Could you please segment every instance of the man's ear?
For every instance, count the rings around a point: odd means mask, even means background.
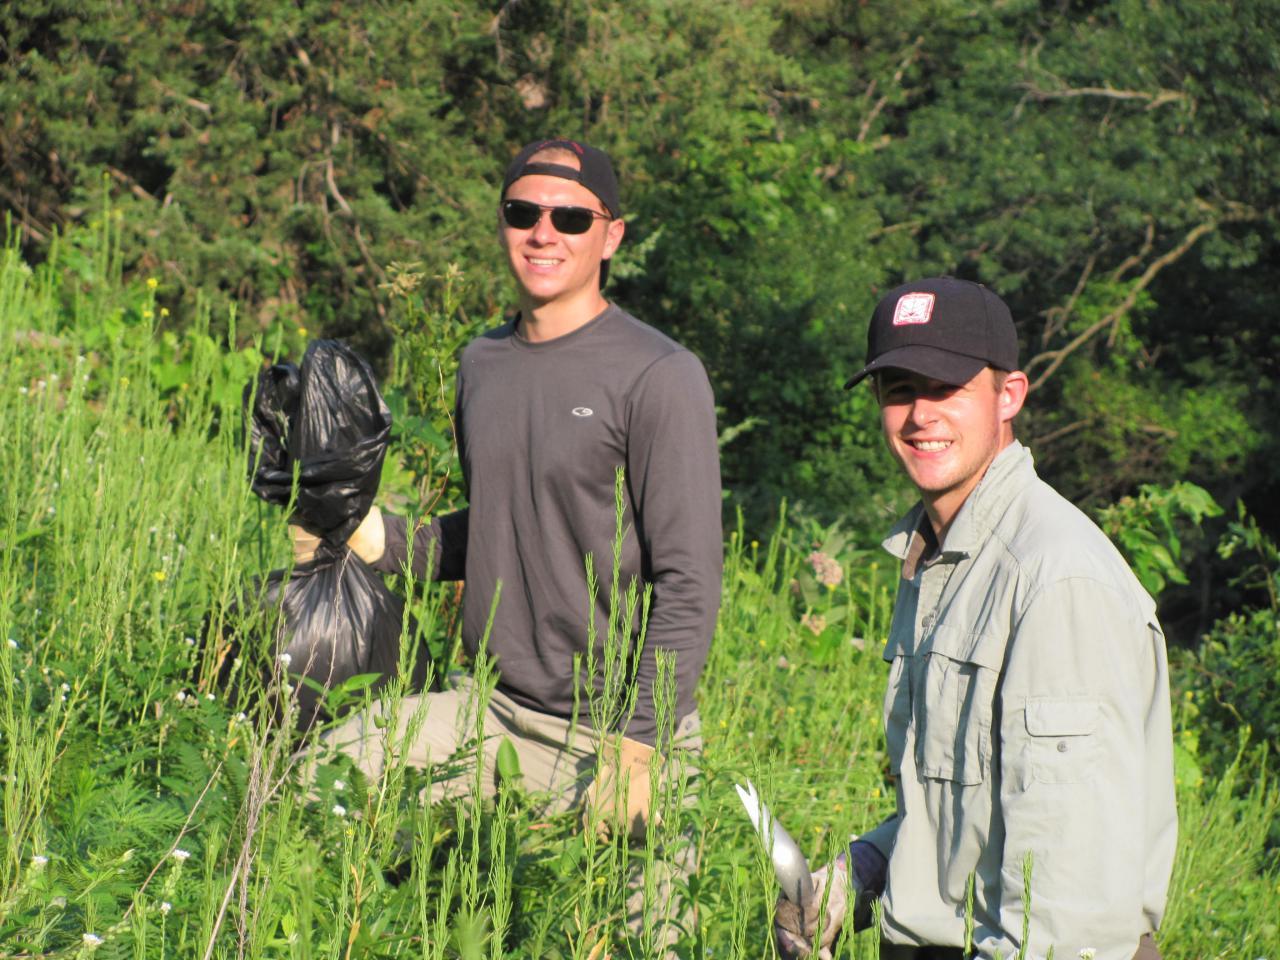
[[[623,239],[625,231],[625,222],[621,219],[615,219],[608,222],[605,246],[603,252],[602,259],[611,259]]]
[[[1012,371],[1005,375],[1004,382],[1000,389],[998,398],[1000,418],[1002,423],[1009,423],[1015,418],[1022,408],[1029,390],[1029,381],[1025,373],[1021,371]]]

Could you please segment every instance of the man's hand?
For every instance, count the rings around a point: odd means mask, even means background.
[[[288,528],[292,542],[292,549],[295,565],[301,565],[312,561],[322,541],[321,537],[311,533],[299,524],[289,523]]]
[[[381,559],[385,551],[385,527],[380,509],[376,505],[371,507],[359,526],[347,540],[347,546],[364,562],[371,565]]]
[[[610,741],[603,749],[603,762],[599,776],[589,787],[585,797],[582,821],[585,828],[595,821],[597,832],[603,837],[620,829],[639,841],[645,837],[651,796],[650,779],[650,763],[655,751],[653,747],[621,736],[616,742]]]
[[[780,895],[775,909],[774,928],[779,952],[785,960],[813,956],[826,960],[832,956],[831,948],[842,927],[849,899],[850,877],[845,853],[841,854],[831,863],[812,874],[814,897],[805,910]],[[830,884],[830,894],[826,892]]]
[[[385,529],[380,509],[374,505],[347,541],[348,548],[367,564],[372,564],[381,558],[385,550]],[[297,524],[289,524],[295,565],[313,561],[322,541],[321,537],[314,534]]]

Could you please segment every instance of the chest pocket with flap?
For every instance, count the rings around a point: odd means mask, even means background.
[[[916,734],[917,766],[923,776],[968,785],[982,783],[991,757],[993,707],[1006,640],[1004,636],[972,634],[939,623],[923,637],[916,659],[912,689],[912,709]]]

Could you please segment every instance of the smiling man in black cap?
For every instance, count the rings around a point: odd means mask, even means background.
[[[883,544],[903,565],[885,658],[891,664],[884,708],[886,742],[897,799],[894,816],[852,843],[848,852],[814,875],[821,888],[835,876],[825,916],[816,903],[805,913],[781,901],[775,921],[779,947],[787,957],[828,951],[853,895],[855,925],[866,925],[872,898],[882,902],[882,958],[924,960],[1004,956],[1156,960],[1155,932],[1163,913],[1176,840],[1167,655],[1154,604],[1101,530],[1036,476],[1030,452],[1014,439],[1013,424],[1029,390],[1009,309],[989,288],[954,278],[932,278],[900,286],[879,302],[869,327],[867,364],[846,386],[871,378],[887,446],[922,498]],[[972,882],[972,914],[965,915]]]
[[[699,746],[695,688],[706,659],[719,603],[722,555],[718,453],[713,397],[704,369],[694,354],[605,299],[601,289],[607,266],[625,235],[617,182],[608,155],[575,140],[554,139],[526,145],[507,168],[497,209],[497,235],[518,291],[519,313],[473,342],[462,353],[457,384],[457,439],[470,507],[409,532],[404,519],[373,511],[349,542],[354,551],[378,570],[401,573],[413,544],[411,575],[466,580],[461,638],[469,655],[477,654],[493,609],[486,649],[496,665],[497,681],[483,719],[481,790],[496,791],[496,756],[504,740],[515,748],[525,788],[547,794],[555,811],[585,801],[592,825],[643,837],[650,804],[650,768]],[[473,684],[465,680],[451,689],[410,698],[401,713],[400,730],[381,731],[372,713],[357,714],[327,738],[376,778],[392,750],[419,766],[446,761],[476,733]],[[614,581],[624,597],[630,584],[653,589],[642,648],[626,653],[622,701],[634,693],[634,708],[610,703],[607,729],[593,728],[587,700],[602,689],[601,669]],[[667,730],[658,729],[659,652],[673,663]],[[613,570],[616,470],[624,470],[621,555]],[[433,800],[470,789],[469,774],[433,784]],[[624,647],[639,642],[639,613],[622,628]],[[600,587],[592,596],[583,564],[590,555]],[[409,736],[411,716],[424,700],[426,722]],[[602,749],[607,774],[592,778]],[[598,675],[585,673],[590,652]]]

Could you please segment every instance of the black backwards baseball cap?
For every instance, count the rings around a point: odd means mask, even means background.
[[[1009,308],[994,292],[979,283],[948,277],[936,277],[903,284],[882,298],[876,307],[868,328],[867,364],[844,385],[848,390],[875,371],[890,368],[903,369],[951,384],[965,384],[987,365],[1010,372],[1018,368],[1018,341]]]
[[[617,220],[621,215],[618,184],[610,159],[606,153],[596,148],[569,139],[548,139],[532,142],[523,147],[507,168],[500,196],[505,197],[507,190],[516,180],[529,175],[546,175],[580,183],[598,197],[609,215]],[[574,153],[578,157],[580,170],[564,164],[542,161],[530,162],[530,158],[542,150],[560,148]]]

